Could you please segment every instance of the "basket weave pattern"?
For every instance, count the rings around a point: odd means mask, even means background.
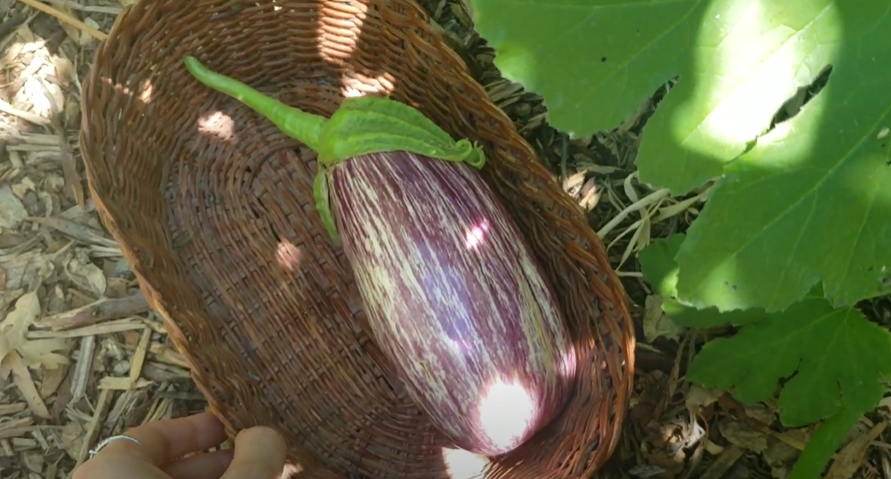
[[[630,391],[633,368],[633,334],[622,287],[608,263],[602,243],[506,117],[467,74],[465,66],[432,31],[423,12],[410,0],[278,1],[256,6],[252,0],[140,0],[123,14],[99,50],[84,89],[81,142],[90,190],[106,226],[116,238],[151,304],[164,317],[170,336],[192,367],[193,377],[230,433],[259,423],[279,428],[289,440],[289,459],[302,467],[301,478],[451,478],[441,447],[449,445],[410,400],[371,338],[352,273],[340,249],[331,245],[312,203],[312,182],[316,169],[314,153],[286,136],[249,109],[193,80],[182,64],[183,55],[194,55],[209,67],[302,109],[329,116],[347,93],[392,91],[393,97],[415,106],[454,137],[474,140],[484,147],[489,161],[481,173],[509,208],[552,281],[580,355],[579,381],[573,398],[561,416],[527,444],[487,465],[482,477],[520,479],[587,478],[603,464],[616,445]]]

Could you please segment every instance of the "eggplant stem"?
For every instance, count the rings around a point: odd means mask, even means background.
[[[304,144],[316,152],[319,169],[313,184],[313,194],[317,211],[324,227],[335,242],[340,242],[330,205],[329,177],[331,168],[343,161],[376,152],[404,151],[455,163],[464,163],[475,169],[483,168],[486,160],[482,148],[466,139],[455,141],[445,131],[413,107],[391,99],[371,96],[345,99],[330,119],[302,111],[264,94],[241,82],[209,69],[192,56],[186,56],[183,60],[188,71],[202,84],[236,99],[271,121],[286,135]]]
[[[321,145],[321,135],[324,125],[328,120],[323,116],[307,113],[261,93],[257,90],[239,81],[208,69],[193,56],[186,56],[184,62],[187,69],[198,81],[210,88],[225,94],[243,103],[271,121],[286,135],[305,144],[316,152]]]

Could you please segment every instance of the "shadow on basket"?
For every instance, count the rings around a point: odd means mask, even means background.
[[[603,465],[618,441],[633,376],[633,333],[621,284],[610,267],[602,243],[514,127],[467,72],[462,62],[431,29],[423,12],[410,0],[252,2],[231,0],[140,0],[122,15],[99,50],[84,88],[81,142],[90,190],[105,224],[120,245],[150,303],[164,318],[170,337],[189,362],[195,382],[230,433],[259,423],[279,428],[290,442],[290,460],[301,467],[300,478],[487,478],[536,479],[589,477]],[[333,246],[315,210],[311,185],[316,172],[315,152],[281,134],[274,125],[240,103],[201,85],[183,68],[183,56],[192,54],[212,69],[313,114],[331,115],[343,97],[383,92],[416,107],[455,138],[467,138],[483,146],[489,161],[481,173],[510,211],[550,279],[565,315],[580,361],[574,397],[556,420],[516,451],[486,460],[453,448],[414,405],[371,337],[353,275],[340,248]]]

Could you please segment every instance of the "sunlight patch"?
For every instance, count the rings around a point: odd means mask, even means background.
[[[483,471],[489,463],[489,459],[482,455],[477,454],[461,449],[442,448],[443,461],[450,479],[472,479],[481,478]]]
[[[234,132],[234,122],[230,116],[220,111],[216,111],[203,116],[198,120],[199,130],[201,133],[213,135],[222,139],[228,139],[232,137]]]

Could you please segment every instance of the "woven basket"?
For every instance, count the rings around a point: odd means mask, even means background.
[[[275,426],[287,436],[290,461],[299,466],[301,478],[585,478],[601,467],[616,446],[632,383],[634,338],[622,287],[608,263],[603,246],[576,205],[566,196],[507,118],[468,75],[466,67],[429,26],[426,16],[412,0],[279,0],[257,6],[253,0],[140,0],[121,16],[99,50],[83,91],[82,147],[90,190],[105,225],[117,240],[152,306],[163,316],[171,338],[191,365],[193,378],[231,434],[255,424]],[[521,448],[487,461],[454,451],[410,400],[371,338],[350,268],[340,249],[332,246],[313,207],[311,183],[316,169],[314,153],[287,137],[248,108],[197,83],[183,67],[182,57],[191,53],[209,67],[313,113],[330,115],[344,96],[385,91],[419,109],[455,137],[479,141],[489,157],[483,178],[500,194],[553,282],[578,350],[581,366],[575,395],[560,417]]]

